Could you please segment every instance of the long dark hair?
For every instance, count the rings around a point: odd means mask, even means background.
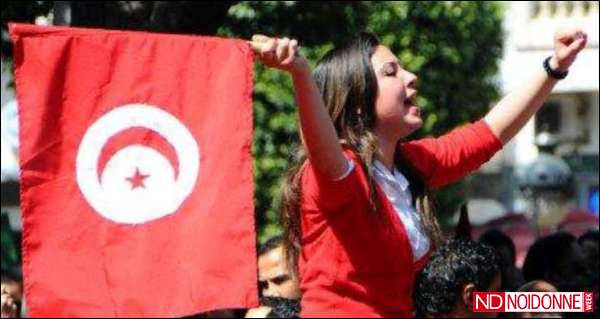
[[[380,201],[376,192],[372,169],[372,164],[375,159],[379,148],[377,139],[373,131],[376,119],[375,110],[375,102],[378,92],[377,79],[370,59],[380,43],[374,35],[367,33],[362,33],[347,45],[330,50],[319,62],[314,72],[314,77],[341,143],[343,147],[356,153],[360,159],[360,165],[367,173],[369,184],[369,200],[372,211],[377,215],[380,211]],[[300,202],[302,190],[300,186],[302,169],[307,159],[305,150],[301,144],[296,157],[296,162],[290,169],[283,180],[281,219],[284,230],[284,246],[289,269],[298,276],[298,258],[301,248]],[[435,216],[428,189],[423,178],[415,167],[397,150],[394,156],[394,164],[409,181],[416,208],[422,217],[423,226],[435,245],[441,240],[441,232]]]

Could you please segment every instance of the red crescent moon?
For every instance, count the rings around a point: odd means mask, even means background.
[[[120,150],[128,146],[135,145],[141,145],[153,148],[157,150],[167,158],[174,170],[175,174],[175,179],[177,180],[179,173],[179,163],[176,151],[172,145],[161,135],[154,131],[144,127],[132,127],[116,134],[110,138],[108,140],[102,149],[98,163],[97,169],[98,179],[100,181],[104,170],[109,160]]]

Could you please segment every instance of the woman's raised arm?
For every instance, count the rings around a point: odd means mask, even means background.
[[[545,100],[551,92],[558,80],[547,73],[542,66],[542,61],[540,61],[540,66],[533,76],[529,79],[525,80],[522,86],[505,96],[484,118],[484,119],[496,136],[505,144],[519,132],[519,131],[540,108]],[[579,29],[572,29],[563,31],[556,32],[554,36],[554,53],[549,62],[550,69],[558,73],[565,73],[574,61],[577,55],[587,45],[587,35]]]
[[[298,44],[296,40],[271,38],[261,35],[255,35],[250,42],[252,48],[263,63],[268,66],[287,71],[291,74],[294,85],[296,101],[299,111],[300,128],[303,142],[306,147],[311,164],[322,174],[331,179],[336,179],[344,175],[348,169],[348,161],[344,155],[331,119],[326,110],[321,96],[311,73],[310,67],[305,58],[298,53]]]

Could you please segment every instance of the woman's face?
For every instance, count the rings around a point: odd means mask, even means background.
[[[376,131],[381,132],[400,138],[407,136],[422,126],[421,110],[416,104],[416,85],[417,77],[413,74],[405,70],[400,66],[397,58],[387,47],[379,45],[372,56],[371,60],[377,80],[378,86],[378,95],[375,102],[376,122],[375,127]]]

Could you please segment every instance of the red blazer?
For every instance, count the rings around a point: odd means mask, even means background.
[[[368,184],[366,173],[358,163],[359,159],[352,151],[346,151],[346,157],[356,162],[350,175],[339,181],[332,181],[318,173],[310,163],[305,166],[302,175],[301,221],[302,237],[302,248],[299,260],[300,286],[302,293],[302,317],[413,317],[412,292],[415,274],[425,265],[428,255],[414,263],[411,247],[403,224],[382,190],[376,187],[383,211],[377,217],[369,208]],[[456,181],[486,162],[501,148],[502,144],[483,120],[479,122],[459,128],[437,139],[430,138],[399,144],[402,152],[421,173],[430,187],[438,187]]]

